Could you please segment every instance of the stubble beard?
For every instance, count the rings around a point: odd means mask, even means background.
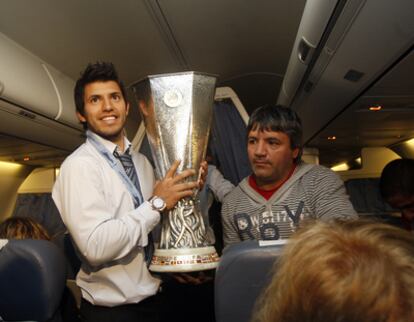
[[[114,130],[108,129],[107,131],[94,128],[91,124],[88,124],[88,129],[101,137],[107,140],[112,142],[116,142],[122,136],[124,128],[125,122],[119,127],[121,128],[117,129],[112,129]]]

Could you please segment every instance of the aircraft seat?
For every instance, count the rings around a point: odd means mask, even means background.
[[[283,241],[256,241],[251,240],[231,245],[225,248],[216,272],[215,285],[215,313],[217,322],[228,322],[233,321],[242,322],[246,322],[250,321],[256,301],[261,292],[270,282],[272,267],[279,256],[285,242]]]
[[[354,179],[350,179],[345,182],[346,189],[354,208],[361,218],[368,218],[384,222],[399,227],[403,227],[400,212],[397,210],[390,207],[382,198],[380,193],[379,184],[380,178],[356,178]]]
[[[0,321],[52,321],[56,322],[61,321],[59,307],[65,285],[66,275],[66,265],[64,256],[58,248],[51,242],[43,240],[36,240],[26,239],[24,240],[0,240],[4,246],[0,248]]]

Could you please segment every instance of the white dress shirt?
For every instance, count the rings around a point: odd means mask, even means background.
[[[112,169],[107,161],[88,140],[65,160],[61,167],[59,175],[53,188],[52,197],[73,240],[81,257],[82,265],[77,277],[77,284],[81,288],[83,297],[93,304],[105,306],[113,306],[138,302],[156,293],[161,282],[150,274],[145,264],[143,248],[148,243],[148,233],[160,222],[160,214],[152,209],[148,201],[144,201],[138,208],[134,209],[134,203],[131,195],[117,172]],[[144,200],[148,200],[152,194],[155,181],[152,167],[146,158],[141,154],[131,151],[132,158],[138,175]],[[112,153],[116,148],[115,144],[94,134],[105,147]],[[130,145],[129,141],[125,138],[126,147]]]

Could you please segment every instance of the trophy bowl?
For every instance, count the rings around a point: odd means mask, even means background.
[[[216,77],[212,75],[196,72],[184,72],[171,74],[152,75],[132,85],[133,90],[146,128],[146,132],[155,166],[155,175],[157,180],[161,180],[175,160],[181,160],[177,173],[189,168],[196,170],[196,175],[185,179],[191,181],[198,180],[201,161],[205,158],[213,111]],[[161,237],[151,261],[150,270],[156,272],[187,272],[213,269],[218,266],[219,257],[214,247],[208,242],[206,227],[200,210],[198,190],[190,197],[181,199],[173,209],[162,215],[161,224]]]

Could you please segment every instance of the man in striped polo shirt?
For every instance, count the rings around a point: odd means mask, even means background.
[[[247,151],[253,174],[243,179],[240,184],[225,198],[222,209],[222,214],[224,241],[225,245],[250,239],[265,240],[287,239],[296,229],[305,218],[326,220],[334,218],[356,218],[357,215],[347,195],[342,181],[334,172],[327,168],[319,165],[307,164],[301,160],[302,146],[302,126],[299,117],[292,109],[277,105],[266,105],[259,108],[251,115],[247,129]]]

